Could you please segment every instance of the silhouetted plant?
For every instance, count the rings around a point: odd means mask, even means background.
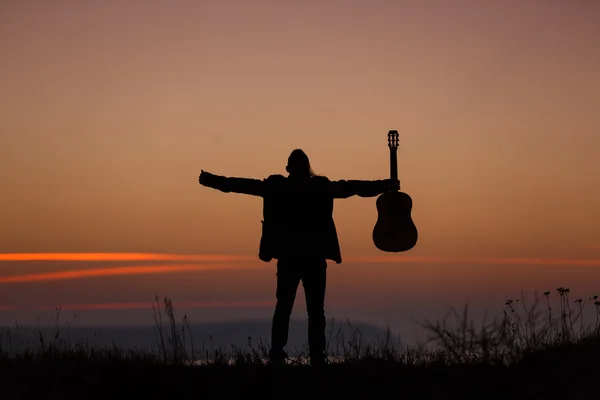
[[[441,321],[420,323],[431,335],[426,343],[403,347],[399,338],[394,339],[388,327],[384,338],[368,343],[360,330],[347,321],[348,335],[333,318],[328,325],[327,352],[331,355],[330,362],[351,365],[396,365],[400,366],[455,365],[471,365],[508,366],[521,362],[529,357],[554,349],[591,341],[598,341],[600,337],[600,302],[597,295],[588,298],[595,308],[595,319],[592,325],[586,325],[583,317],[586,304],[582,297],[574,299],[575,308],[570,305],[568,288],[559,287],[554,298],[548,290],[539,298],[536,293],[530,306],[524,296],[506,300],[501,320],[488,321],[487,313],[478,327],[469,318],[469,308],[466,304],[461,313],[452,308]],[[0,328],[0,362],[30,362],[74,359],[98,362],[140,362],[154,364],[189,366],[194,365],[267,365],[269,343],[265,340],[248,338],[245,348],[229,346],[214,348],[211,335],[207,348],[204,342],[198,350],[194,342],[190,321],[185,314],[177,324],[173,303],[170,299],[156,296],[152,305],[155,335],[159,355],[137,350],[124,350],[114,346],[99,348],[89,343],[70,343],[62,333],[72,321],[59,325],[61,307],[57,308],[55,328],[51,335],[45,337],[40,330],[36,331],[37,342],[21,335],[22,328],[17,324],[13,332],[8,326]],[[290,353],[289,366],[305,365],[308,351],[305,346]],[[546,310],[538,310],[540,304],[545,298]],[[558,313],[554,312],[553,301],[558,301]],[[25,351],[22,343],[27,344]]]

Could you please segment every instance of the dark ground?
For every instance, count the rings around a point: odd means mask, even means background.
[[[106,399],[121,398],[137,399],[152,398],[250,398],[369,399],[373,398],[438,399],[452,398],[465,399],[592,399],[600,397],[600,368],[597,363],[548,362],[541,360],[512,367],[470,366],[411,367],[398,365],[372,364],[364,360],[356,364],[326,365],[322,367],[296,366],[281,367],[253,365],[226,366],[222,365],[194,367],[162,366],[145,362],[66,360],[30,361],[25,360],[3,361],[0,368],[0,392],[5,399],[24,398],[64,399],[69,398],[102,398]]]

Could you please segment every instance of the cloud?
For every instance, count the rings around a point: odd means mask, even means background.
[[[195,262],[259,262],[257,256],[239,255],[209,254],[178,254],[156,253],[0,253],[0,261],[96,261],[100,262],[111,261],[118,261]],[[509,257],[458,257],[436,256],[420,256],[401,254],[360,257],[345,257],[344,261],[348,263],[453,263],[519,265],[564,265],[587,266],[600,266],[600,259],[565,259],[543,258]]]
[[[0,284],[64,280],[129,275],[164,274],[191,271],[213,271],[237,269],[258,269],[268,266],[253,256],[228,255],[216,254],[186,254],[136,253],[5,253],[0,255],[0,261],[23,261],[28,260],[59,261],[167,261],[171,262],[188,261],[186,263],[134,266],[124,266],[97,268],[84,268],[59,271],[0,276]],[[458,264],[540,266],[600,266],[600,259],[568,259],[511,257],[464,257],[420,256],[400,254],[364,257],[350,257],[344,259],[346,263],[374,264],[421,263],[442,264],[447,263]],[[195,260],[194,264],[188,263]]]
[[[211,301],[207,302],[179,302],[174,305],[179,309],[184,308],[249,308],[274,307],[274,301],[246,301],[224,302],[216,302]],[[60,306],[61,310],[87,310],[91,311],[98,310],[122,310],[145,309],[151,309],[153,304],[152,302],[130,302],[126,303],[104,303],[82,304],[66,304]],[[55,310],[57,307],[42,306],[44,307],[36,307],[35,310]]]
[[[258,258],[253,256],[233,255],[209,254],[176,254],[154,253],[0,253],[0,261],[187,261],[216,262],[254,261]]]
[[[71,304],[65,304],[58,306],[50,306],[44,305],[20,307],[0,305],[0,312],[5,311],[55,311],[59,308],[64,311],[109,311],[130,310],[145,309],[152,310],[153,302],[125,302],[123,303],[105,303]],[[197,302],[177,302],[174,306],[178,309],[209,308],[271,308],[275,305],[273,300],[268,301],[241,301],[221,302],[217,301]]]
[[[393,256],[354,257],[344,258],[347,263],[449,263],[457,264],[460,263],[466,264],[497,265],[554,265],[577,266],[600,266],[600,259],[565,259],[543,258],[509,257],[455,257],[433,256],[413,256],[399,255]]]
[[[63,280],[125,275],[161,274],[168,273],[190,271],[202,271],[232,269],[256,269],[260,268],[259,264],[242,266],[237,264],[176,264],[172,265],[131,266],[72,270],[8,276],[0,276],[0,284]]]

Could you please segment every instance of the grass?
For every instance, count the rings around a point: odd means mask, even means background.
[[[345,337],[332,321],[328,330],[328,352],[340,355],[337,361],[318,368],[308,366],[302,361],[306,356],[306,349],[296,349],[288,365],[278,367],[267,364],[268,343],[259,341],[249,349],[207,347],[192,341],[191,327],[187,316],[177,319],[171,300],[156,297],[153,307],[157,351],[138,351],[111,347],[97,348],[86,343],[70,343],[60,335],[68,323],[56,326],[55,334],[50,338],[39,335],[29,338],[31,344],[26,350],[16,349],[12,342],[19,328],[4,327],[0,332],[0,392],[10,398],[37,396],[64,398],[145,398],[149,397],[240,398],[258,397],[267,398],[374,398],[386,396],[409,398],[448,398],[452,397],[485,399],[500,398],[547,398],[590,399],[600,390],[597,377],[600,369],[600,304],[598,297],[570,299],[570,289],[559,287],[553,295],[548,291],[528,305],[524,297],[506,300],[502,319],[476,325],[470,321],[467,305],[461,312],[452,309],[442,321],[418,323],[429,333],[428,341],[417,345],[401,348],[388,330],[385,339],[371,344],[364,341],[358,328],[349,337]],[[589,322],[584,318],[587,305]]]

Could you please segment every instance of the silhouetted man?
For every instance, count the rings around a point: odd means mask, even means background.
[[[372,197],[400,188],[400,182],[388,179],[372,181],[346,180],[330,181],[327,177],[315,175],[311,168],[307,155],[299,148],[290,153],[286,169],[290,176],[272,175],[263,180],[219,176],[202,171],[199,178],[200,184],[225,192],[233,192],[263,197],[263,210],[262,233],[259,250],[259,258],[266,262],[277,259],[277,275],[276,304],[272,324],[270,360],[275,363],[283,362],[287,357],[284,349],[288,339],[289,322],[298,286],[301,280],[304,288],[309,324],[308,332],[310,361],[312,365],[324,363],[326,345],[324,304],[326,285],[327,258],[341,264],[341,254],[333,217],[334,198],[347,198],[351,196]]]

